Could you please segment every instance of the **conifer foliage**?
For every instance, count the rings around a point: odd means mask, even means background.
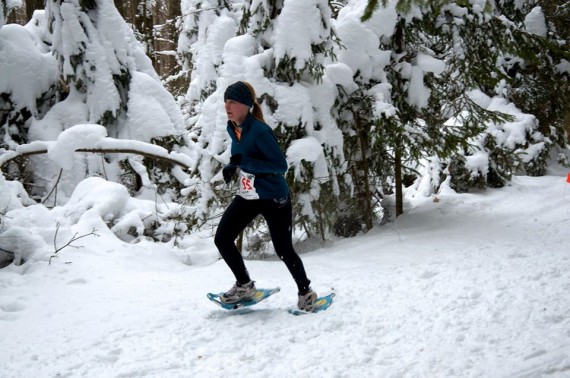
[[[223,96],[226,87],[239,79],[253,84],[266,121],[274,130],[290,165],[286,176],[293,196],[295,229],[304,237],[353,236],[404,212],[406,196],[432,196],[449,186],[459,192],[505,185],[514,173],[542,175],[551,156],[568,165],[568,132],[570,128],[570,52],[568,48],[570,9],[566,1],[414,0],[182,0],[178,46],[179,78],[190,76],[190,85],[177,100],[165,90],[136,34],[121,17],[112,0],[49,0],[27,25],[5,24],[9,11],[20,2],[0,0],[0,66],[12,74],[0,76],[0,153],[10,152],[36,141],[54,141],[73,125],[101,124],[109,138],[158,144],[183,155],[188,171],[132,155],[77,154],[72,168],[64,169],[42,155],[2,168],[9,178],[21,181],[32,198],[46,202],[57,187],[60,195],[52,204],[63,203],[80,181],[89,176],[102,176],[112,181],[131,182],[131,194],[146,195],[148,191],[180,204],[163,218],[164,236],[214,225],[236,189],[225,185],[220,172],[231,156]],[[261,227],[253,227],[246,232],[250,249],[263,249],[268,239]],[[30,71],[37,76],[30,87],[19,85]],[[146,36],[153,34],[150,19],[145,21]],[[143,10],[149,10],[153,2],[145,0]]]
[[[351,45],[342,33],[349,28],[350,9],[363,9],[362,25],[371,37],[374,31],[382,30],[377,40],[384,57],[382,73],[377,77],[362,75],[363,69],[357,70],[360,90],[352,93],[358,100],[344,99],[352,114],[359,114],[348,125],[364,126],[364,135],[373,135],[373,139],[351,144],[349,148],[354,153],[358,153],[361,159],[351,159],[366,168],[357,170],[363,177],[377,177],[377,188],[387,181],[396,193],[396,214],[403,213],[402,190],[407,178],[419,177],[412,188],[428,195],[436,191],[446,177],[457,191],[464,191],[472,187],[503,186],[517,169],[530,173],[544,170],[551,142],[548,132],[542,132],[535,116],[523,113],[531,109],[527,106],[517,109],[511,102],[518,96],[512,86],[513,72],[506,69],[505,62],[529,63],[549,60],[540,57],[549,43],[545,39],[541,49],[534,34],[528,31],[524,23],[507,21],[502,8],[489,1],[443,1],[433,2],[402,0],[397,1],[353,1],[339,13],[339,35],[343,43]],[[501,1],[527,15],[527,25],[533,23],[528,18],[545,18],[540,7],[523,6]],[[375,105],[384,109],[380,115],[372,113],[374,100],[380,98]],[[354,145],[363,146],[368,155],[354,149]],[[371,192],[361,189],[367,199],[372,198]],[[363,101],[362,89],[374,88],[363,94],[369,101]],[[558,71],[557,79],[567,74]],[[368,185],[369,180],[360,180]]]
[[[120,15],[111,0],[65,1],[47,1],[45,11],[39,12],[26,28],[16,25],[4,25],[0,33],[18,33],[22,39],[28,33],[30,42],[26,49],[37,50],[38,62],[41,58],[47,68],[38,69],[38,78],[46,82],[28,102],[29,97],[19,95],[18,76],[29,75],[29,66],[16,67],[10,71],[16,74],[2,91],[2,99],[8,99],[8,119],[2,121],[19,126],[18,138],[12,137],[6,148],[11,149],[20,144],[38,141],[55,141],[61,132],[77,124],[96,124],[104,126],[108,137],[159,144],[170,150],[180,149],[185,143],[182,133],[183,121],[180,112],[172,98],[161,85],[149,59]],[[163,193],[175,188],[177,181],[169,172],[172,167],[158,167],[155,163],[138,158],[119,155],[101,157],[93,154],[79,155],[72,169],[63,169],[43,156],[31,158],[31,163],[27,168],[33,175],[27,179],[37,198],[45,198],[57,185],[62,202],[70,195],[78,182],[89,176],[101,176],[114,181],[133,182],[132,193],[141,188],[141,182],[153,182],[159,184],[151,189]],[[152,119],[140,117],[141,107],[154,107],[156,117]],[[10,64],[18,57],[18,47],[14,46],[6,58]]]
[[[188,188],[204,206],[222,209],[225,202],[218,172],[229,157],[222,103],[223,88],[235,80],[249,80],[255,87],[270,124],[278,134],[291,164],[288,176],[296,203],[296,225],[312,236],[326,237],[331,231],[346,237],[371,228],[376,221],[404,212],[403,195],[433,195],[445,184],[459,191],[504,185],[514,172],[542,174],[554,140],[562,149],[567,138],[562,125],[565,113],[564,96],[549,111],[532,99],[547,96],[540,85],[565,89],[568,60],[555,24],[561,25],[564,5],[540,7],[536,2],[482,1],[357,0],[328,2],[251,0],[238,3],[186,1],[186,13],[193,15],[187,43],[192,54],[193,79],[186,99],[193,133],[203,147],[197,189]],[[299,154],[300,149],[317,151],[313,154]]]
[[[192,79],[186,100],[192,131],[197,142],[202,148],[196,182],[187,191],[199,203],[197,215],[205,217],[214,208],[222,209],[229,198],[221,180],[220,170],[229,159],[229,140],[226,130],[226,120],[223,103],[223,92],[228,85],[238,80],[249,81],[254,87],[268,123],[278,135],[290,164],[288,179],[291,185],[297,217],[296,224],[310,235],[326,236],[336,215],[328,210],[335,202],[338,194],[337,172],[343,169],[344,162],[341,133],[330,111],[335,102],[336,84],[326,74],[326,64],[333,59],[333,46],[337,43],[331,24],[331,11],[326,0],[293,0],[285,1],[245,1],[239,6],[225,2],[207,1],[186,1],[183,12],[189,15],[185,21],[187,28],[185,44],[189,46],[193,68]],[[305,155],[308,148],[312,151],[310,156]]]

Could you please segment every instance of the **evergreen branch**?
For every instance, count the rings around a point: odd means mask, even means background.
[[[379,8],[379,4],[378,0],[369,0],[367,5],[364,11],[364,13],[361,17],[361,21],[364,22],[369,20],[372,16],[375,10]],[[384,6],[386,2],[387,1],[383,1]]]

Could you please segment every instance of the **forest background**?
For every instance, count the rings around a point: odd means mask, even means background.
[[[404,213],[406,196],[436,196],[443,187],[462,192],[506,185],[514,174],[543,175],[552,161],[568,166],[568,133],[570,129],[570,27],[570,5],[565,1],[391,1],[259,0],[107,1],[103,0],[35,1],[1,0],[0,106],[2,186],[17,198],[18,205],[3,206],[3,233],[18,223],[6,214],[21,205],[41,204],[49,209],[67,202],[78,184],[87,177],[97,176],[123,184],[134,197],[155,201],[152,217],[146,212],[115,215],[105,221],[120,239],[132,242],[144,237],[183,248],[185,233],[212,228],[232,195],[219,176],[229,156],[222,101],[223,89],[234,80],[247,80],[253,83],[268,120],[278,135],[291,167],[287,175],[295,205],[295,223],[300,240],[355,236]],[[263,227],[251,227],[242,240],[252,258],[267,253],[269,238]],[[3,260],[24,262],[34,249],[0,238]],[[27,87],[29,72],[19,72],[15,63],[20,55],[39,62],[36,80]],[[80,153],[74,164],[65,164],[62,149],[64,141]],[[20,50],[8,43],[29,38],[33,47],[23,43]]]

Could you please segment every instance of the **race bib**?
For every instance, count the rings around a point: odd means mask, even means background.
[[[238,195],[245,199],[250,200],[259,199],[259,196],[254,186],[255,175],[245,172],[242,170],[240,171],[239,182]]]

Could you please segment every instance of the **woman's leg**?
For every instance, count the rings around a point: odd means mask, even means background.
[[[272,200],[264,200],[266,204],[261,212],[267,222],[274,247],[278,256],[283,260],[294,279],[298,287],[299,293],[304,293],[309,289],[310,281],[307,277],[303,264],[299,256],[294,249],[292,243],[292,204],[290,198],[284,203],[279,203]]]
[[[257,200],[249,201],[242,198],[243,197],[236,196],[225,211],[218,225],[214,241],[221,255],[235,276],[236,280],[239,284],[244,284],[250,281],[250,277],[241,254],[236,246],[235,241],[239,234],[259,213],[257,209]]]

